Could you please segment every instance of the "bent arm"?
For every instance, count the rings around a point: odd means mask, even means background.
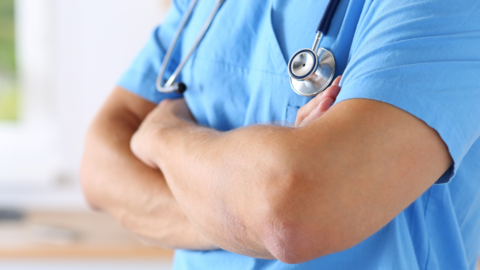
[[[372,100],[354,99],[341,102],[320,118],[301,128],[290,128],[274,126],[252,126],[225,133],[219,132],[192,124],[177,118],[157,123],[156,132],[150,132],[149,142],[152,146],[151,158],[162,170],[172,191],[189,218],[206,236],[224,249],[259,258],[276,258],[288,263],[299,263],[352,247],[376,232],[402,211],[432,185],[448,168],[452,162],[446,146],[438,134],[419,119],[391,105]]]
[[[85,196],[92,207],[106,211],[121,222],[124,226],[131,230],[146,241],[169,248],[196,249],[212,249],[217,248],[193,227],[172,195],[161,172],[148,167],[136,158],[132,153],[129,146],[131,138],[147,114],[153,109],[155,105],[123,89],[117,87],[110,96],[92,123],[87,135],[81,170],[81,179]]]

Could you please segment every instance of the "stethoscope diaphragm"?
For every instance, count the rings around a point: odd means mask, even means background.
[[[320,43],[324,35],[326,35],[328,31],[335,12],[340,0],[330,0],[324,13],[317,29],[317,34],[312,49],[301,49],[294,54],[289,61],[288,66],[288,70],[290,77],[290,83],[293,90],[298,94],[304,96],[313,96],[319,94],[327,88],[333,80],[336,68],[335,58],[332,52],[320,46]]]

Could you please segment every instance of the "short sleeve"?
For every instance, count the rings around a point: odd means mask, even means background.
[[[158,103],[165,98],[176,98],[181,96],[175,93],[169,94],[165,94],[161,93],[156,90],[156,80],[162,64],[166,52],[175,33],[190,0],[173,0],[169,11],[162,25],[155,29],[147,43],[124,74],[121,77],[117,84],[122,87],[154,103]],[[170,63],[164,75],[165,79],[170,77],[179,62],[182,38],[180,37],[171,58]]]
[[[361,98],[376,100],[391,104],[417,117],[436,130],[446,144],[454,163],[453,167],[436,183],[448,182],[455,174],[463,158],[480,135],[480,0],[451,1],[447,0],[399,0],[367,1],[353,41],[348,64],[341,82],[342,90],[338,97],[337,102],[348,99]]]

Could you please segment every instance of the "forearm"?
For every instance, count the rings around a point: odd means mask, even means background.
[[[221,247],[241,254],[263,258],[276,258],[289,263],[297,263],[347,249],[359,243],[383,227],[431,186],[452,164],[445,145],[437,133],[415,117],[391,105],[369,100],[352,100],[342,102],[318,119],[301,128],[288,128],[276,126],[251,126],[224,133],[198,126],[188,121],[181,121],[182,117],[150,118],[149,125],[140,127],[149,146],[147,150],[136,148],[135,153],[145,159],[156,163],[162,170],[171,190],[189,218],[201,232]],[[168,103],[155,110],[157,116],[169,108]]]
[[[452,163],[447,147],[435,131],[419,119],[391,105],[372,100],[356,99],[340,102],[325,114],[321,115],[322,97],[312,100],[299,111],[300,119],[298,128],[263,125],[246,127],[227,132],[220,132],[195,125],[184,100],[163,102],[150,113],[132,139],[132,149],[137,157],[161,168],[172,192],[191,222],[207,237],[224,249],[246,255],[262,258],[276,258],[288,263],[298,263],[345,250],[359,243],[383,227],[431,186],[447,169]]]
[[[194,228],[186,217],[170,191],[161,172],[145,165],[134,156],[129,147],[130,140],[139,125],[140,121],[127,112],[113,114],[103,111],[94,121],[88,133],[82,165],[81,176],[83,187],[88,200],[92,206],[107,212],[119,220],[125,226],[144,239],[167,248],[198,249],[212,249],[216,247]]]
[[[283,145],[295,129],[276,126],[257,126],[240,129],[233,132],[223,133],[193,125],[186,124],[181,128],[159,130],[158,134],[162,139],[157,138],[157,163],[164,171],[170,187],[191,220],[208,237],[225,249],[249,256],[272,259],[270,242],[268,243],[269,226],[274,226],[275,209],[268,197],[277,192],[265,188],[271,186],[282,186],[289,181],[289,168],[281,165],[289,162],[279,160],[287,155],[281,152],[286,150]]]

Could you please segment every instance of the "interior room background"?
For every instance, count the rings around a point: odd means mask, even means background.
[[[91,256],[94,252],[86,250],[81,244],[82,239],[96,239],[105,235],[99,228],[109,231],[108,226],[113,226],[126,239],[132,238],[113,221],[108,221],[103,217],[91,216],[81,193],[78,175],[84,137],[89,123],[119,78],[146,42],[152,31],[163,19],[170,3],[165,0],[0,0],[0,269],[113,269],[159,269],[169,269],[170,259],[156,260],[155,251],[138,252],[134,247],[131,254],[124,250],[124,260],[120,259],[117,251],[103,250],[107,258]],[[98,219],[98,226],[86,226],[83,238],[68,228],[67,220],[71,219],[72,227],[92,223],[89,218]],[[48,248],[68,248],[71,243],[84,254],[75,251],[56,256],[54,252],[48,253]],[[66,243],[62,237],[80,240]],[[61,226],[48,227],[52,224],[65,224]],[[44,249],[37,252],[32,247]],[[98,237],[87,235],[98,233]],[[56,238],[50,241],[48,237]]]

